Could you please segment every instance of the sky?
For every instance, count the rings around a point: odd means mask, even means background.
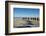
[[[13,15],[14,13],[14,17],[39,17],[39,12],[40,10],[39,9],[31,8],[13,8],[13,13],[14,11]]]

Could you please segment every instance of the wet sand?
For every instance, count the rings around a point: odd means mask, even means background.
[[[14,21],[14,28],[19,28],[30,27],[39,27],[39,21],[33,20],[34,21],[30,20],[29,20],[17,19],[15,17],[13,23]]]

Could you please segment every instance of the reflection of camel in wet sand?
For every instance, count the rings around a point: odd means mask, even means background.
[[[31,23],[32,22],[28,20],[27,23],[29,25],[34,25]]]

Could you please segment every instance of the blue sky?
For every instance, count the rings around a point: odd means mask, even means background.
[[[13,8],[13,13],[14,11],[13,15],[14,13],[14,17],[39,17],[39,12],[40,10],[39,9],[31,8]]]

